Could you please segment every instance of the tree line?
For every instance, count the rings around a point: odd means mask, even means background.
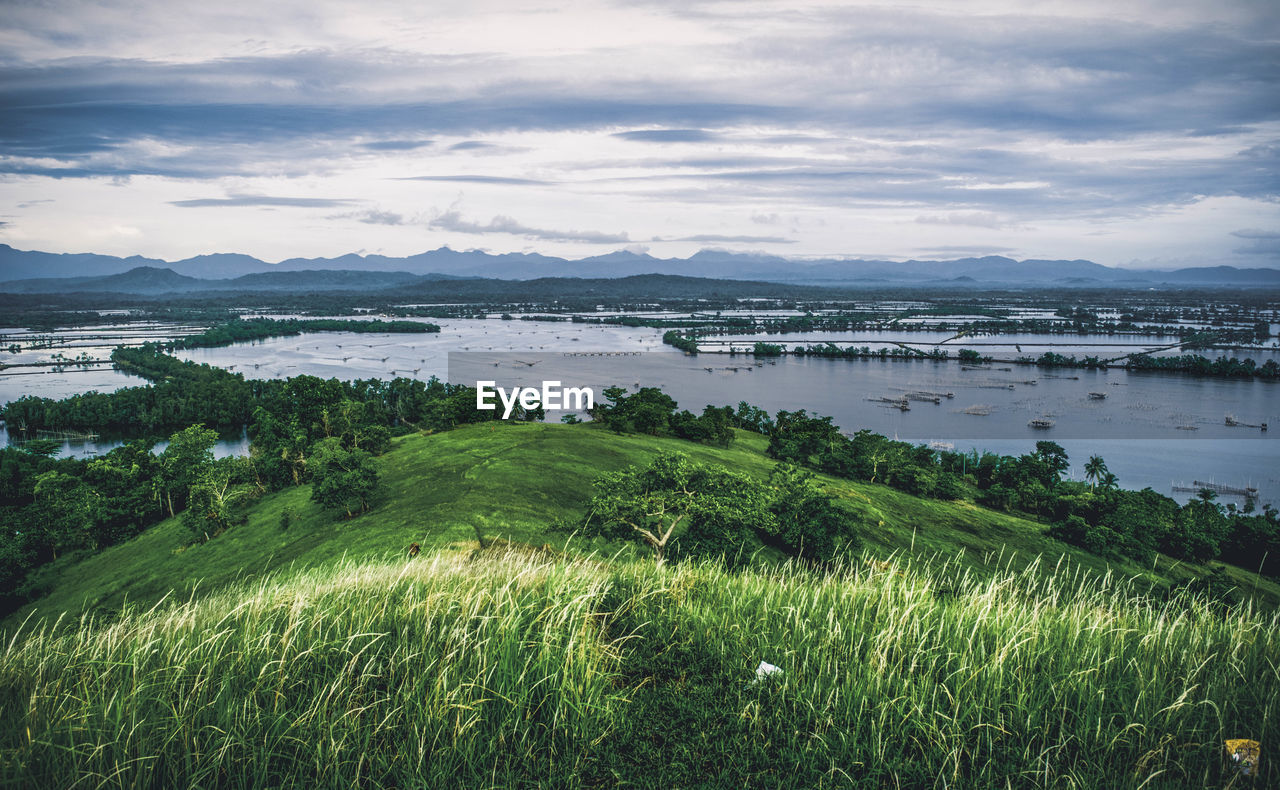
[[[1184,505],[1147,487],[1140,491],[1122,489],[1102,458],[1092,455],[1084,466],[1085,482],[1065,478],[1070,465],[1066,450],[1052,441],[1038,441],[1033,452],[1015,456],[976,451],[956,452],[893,440],[865,429],[846,436],[827,417],[783,409],[772,415],[743,401],[735,408],[708,406],[699,421],[761,433],[769,438],[767,454],[779,462],[852,480],[884,484],[914,496],[966,501],[1045,522],[1048,535],[1107,558],[1128,557],[1149,562],[1156,551],[1181,560],[1203,563],[1215,559],[1280,579],[1280,512],[1268,504],[1258,513],[1251,499],[1242,508],[1217,502],[1214,492],[1206,490]],[[658,389],[644,388],[629,396],[623,388],[612,388],[596,417],[615,430],[665,434],[709,443],[711,434],[689,434],[686,428],[692,413],[675,411],[676,403]]]
[[[411,379],[341,381],[310,376],[255,381],[144,348],[118,350],[157,382],[151,386],[75,396],[59,401],[26,397],[3,411],[10,426],[96,428],[120,424],[149,433],[96,459],[54,459],[58,443],[38,440],[0,450],[0,597],[8,608],[39,594],[38,568],[70,550],[92,551],[124,541],[166,517],[180,516],[196,541],[210,539],[237,523],[247,503],[269,491],[309,483],[314,500],[341,517],[363,512],[377,500],[377,460],[397,433],[439,431],[496,418],[496,412],[475,410],[475,388]],[[675,459],[598,485],[583,527],[603,535],[642,536],[660,557],[721,553],[731,546],[771,546],[790,554],[820,560],[858,540],[844,515],[829,508],[811,475],[814,471],[893,487],[915,496],[967,501],[1042,520],[1052,536],[1104,556],[1150,557],[1154,552],[1201,563],[1215,558],[1274,577],[1280,576],[1280,514],[1268,505],[1261,513],[1218,504],[1210,491],[1184,506],[1152,490],[1124,491],[1099,457],[1088,460],[1085,483],[1066,479],[1068,453],[1052,441],[1037,442],[1033,452],[1013,457],[978,451],[959,453],[893,440],[866,430],[843,435],[830,418],[783,410],[773,415],[745,402],[690,413],[657,388],[610,387],[591,415],[608,430],[666,435],[722,447],[733,443],[735,427],[768,436],[767,454],[780,464],[768,486],[734,506],[725,492],[746,491],[738,480]],[[228,425],[247,430],[252,450],[245,458],[213,459],[216,426]],[[675,515],[692,507],[701,526],[692,533],[653,521],[659,509]],[[707,496],[653,500],[657,490],[692,491],[695,482]],[[516,413],[516,419],[543,419],[541,410]],[[165,434],[168,446],[156,453],[156,438]]]
[[[247,381],[217,369],[154,355],[139,357],[150,373],[161,378],[154,385],[52,401],[32,398],[14,402],[5,413],[13,427],[16,414],[33,421],[54,415],[58,424],[81,428],[117,425],[141,405],[160,410],[172,407],[184,387],[193,386],[198,395],[182,399],[180,417],[191,421],[167,435],[167,445],[159,451],[155,426],[172,424],[174,416],[134,423],[149,433],[94,459],[54,458],[59,443],[40,439],[0,449],[0,613],[41,595],[40,567],[71,551],[93,552],[129,539],[165,518],[178,516],[196,542],[214,538],[243,519],[246,506],[265,493],[291,486],[310,485],[312,499],[339,517],[350,517],[371,508],[378,496],[379,473],[376,458],[388,449],[392,436],[416,430],[441,432],[460,424],[494,419],[494,412],[475,410],[475,388],[411,379],[343,381],[304,376],[281,380]],[[213,451],[219,433],[211,426],[227,420],[230,412],[251,439],[249,456],[215,459]],[[536,417],[520,411],[518,419]]]
[[[344,319],[272,319],[259,317],[248,319],[236,319],[219,323],[199,333],[176,338],[163,345],[169,350],[221,347],[238,343],[275,337],[296,336],[306,332],[324,332],[337,331],[357,333],[439,333],[440,326],[423,322]]]

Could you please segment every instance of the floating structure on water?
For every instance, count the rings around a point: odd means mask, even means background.
[[[1028,422],[1028,426],[1037,429],[1049,429],[1055,426],[1055,421],[1051,419],[1043,417],[1035,418]]]
[[[1103,392],[1089,392],[1088,395],[1089,398],[1095,400],[1104,400],[1107,396],[1107,394]]]
[[[1257,499],[1259,490],[1253,486],[1246,486],[1242,487],[1210,482],[1195,480],[1191,486],[1175,484],[1171,488],[1176,492],[1198,492],[1202,490],[1208,490],[1220,494],[1243,497],[1247,499]]]
[[[1268,431],[1268,424],[1264,422],[1258,424],[1254,424],[1243,422],[1230,413],[1225,416],[1225,425],[1229,427],[1238,427],[1257,428],[1263,431]]]
[[[935,395],[931,393],[923,392],[910,392],[906,394],[905,398],[910,401],[917,401],[930,402],[935,404],[939,404],[941,400],[941,396]]]
[[[66,430],[53,430],[39,429],[35,432],[38,439],[48,439],[64,441],[96,441],[100,438],[99,434],[91,432],[81,432]]]
[[[868,398],[868,401],[872,402],[879,403],[897,408],[901,411],[909,411],[910,409],[907,396],[900,397],[890,397]]]

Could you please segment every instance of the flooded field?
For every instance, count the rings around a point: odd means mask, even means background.
[[[692,358],[661,343],[662,330],[577,323],[488,319],[430,319],[442,327],[438,335],[315,333],[215,348],[179,351],[178,357],[229,369],[251,378],[278,378],[304,374],[327,378],[439,378],[467,384],[482,378],[533,385],[553,376],[575,386],[659,386],[686,408],[749,402],[769,410],[800,409],[831,416],[846,432],[866,428],[895,438],[1014,453],[1030,451],[1037,439],[1051,439],[1067,448],[1076,464],[1101,453],[1126,486],[1151,486],[1168,495],[1173,484],[1202,480],[1259,486],[1264,501],[1280,502],[1280,481],[1272,480],[1280,465],[1280,385],[1269,381],[1199,378],[1169,373],[1085,370],[1052,370],[996,363],[980,368],[949,362],[874,359],[842,360],[797,357],[757,360],[750,356],[708,352]],[[143,380],[97,365],[84,368],[15,367],[0,372],[0,401],[28,394],[59,398],[80,392],[146,384]],[[1041,342],[1077,344],[1052,347],[1060,353],[1098,353],[1098,349],[1146,348],[1129,338],[1106,335],[1062,336],[1026,334],[945,343],[946,348],[971,347],[993,356],[1042,353]],[[788,345],[827,342],[872,346],[908,342],[942,343],[955,332],[815,332],[802,335],[726,337],[722,350],[763,340]],[[21,352],[14,357],[29,360],[71,346],[105,358],[111,350],[102,330],[79,330],[47,348]],[[104,452],[111,442],[66,443],[64,453],[81,455]],[[166,338],[165,327],[152,325],[126,335],[139,342]],[[243,452],[245,445],[232,439],[220,446],[220,452]],[[1264,423],[1274,426],[1268,433],[1253,427]]]

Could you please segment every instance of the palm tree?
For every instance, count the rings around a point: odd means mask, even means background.
[[[1100,456],[1092,455],[1084,466],[1085,478],[1091,482],[1091,493],[1099,480],[1103,480],[1105,475],[1109,474],[1105,461]]]

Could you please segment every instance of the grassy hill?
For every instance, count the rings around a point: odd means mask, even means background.
[[[1227,619],[1196,600],[1151,607],[1115,583],[1064,584],[1033,569],[981,578],[956,565],[856,564],[820,576],[789,566],[730,573],[712,565],[578,559],[506,544],[497,550],[438,549],[412,560],[337,563],[305,572],[293,571],[148,612],[130,611],[111,624],[31,634],[0,649],[0,785],[16,787],[675,787],[1222,788],[1233,778],[1221,744],[1230,737],[1274,743],[1280,712],[1280,618],[1245,611]],[[1264,756],[1261,775],[1232,786],[1273,786],[1278,772]],[[761,661],[782,669],[760,679]]]
[[[385,558],[402,554],[411,542],[426,546],[475,545],[479,535],[559,548],[568,541],[576,550],[612,553],[621,547],[547,531],[556,520],[576,518],[589,497],[591,480],[602,472],[647,462],[659,452],[679,450],[702,462],[720,463],[764,480],[774,464],[764,453],[765,438],[741,431],[731,448],[720,449],[662,437],[615,435],[592,425],[500,423],[470,426],[431,436],[412,435],[399,438],[381,461],[384,487],[381,505],[353,520],[336,519],[311,502],[305,485],[266,496],[249,510],[247,522],[206,543],[190,545],[190,532],[171,518],[130,541],[86,557],[70,556],[43,569],[39,582],[49,595],[5,620],[10,627],[34,612],[43,617],[84,611],[115,612],[127,601],[146,607],[171,593],[184,598],[194,589],[208,592],[230,582],[285,567],[313,568],[344,559]],[[1207,570],[1161,557],[1150,567],[1129,561],[1111,562],[1043,535],[1044,525],[969,504],[920,499],[884,486],[820,476],[828,491],[857,516],[865,547],[872,556],[886,557],[899,552],[918,557],[954,558],[964,568],[987,573],[1002,567],[1020,568],[1042,556],[1046,574],[1060,563],[1081,573],[1132,576],[1156,586],[1181,582]],[[1231,580],[1270,608],[1280,603],[1280,585],[1228,565]],[[287,528],[281,526],[284,513],[291,514]]]
[[[645,554],[548,531],[548,524],[579,514],[594,476],[675,449],[764,478],[772,466],[760,437],[743,433],[727,451],[656,437],[616,436],[587,425],[495,424],[400,439],[383,459],[385,498],[371,513],[339,521],[310,504],[306,487],[271,494],[252,506],[247,522],[197,546],[175,519],[100,554],[59,561],[44,576],[50,595],[7,621],[0,653],[0,787],[676,787],[1221,788],[1234,778],[1221,744],[1230,737],[1274,743],[1280,718],[1280,614],[1247,606],[1228,615],[1203,599],[1152,600],[1148,590],[1204,571],[1161,559],[1152,567],[1114,565],[1046,538],[1040,524],[966,505],[918,499],[881,486],[820,478],[858,519],[868,553],[820,574],[784,563],[731,573],[713,563],[654,564]],[[1232,571],[1267,606],[1278,597],[1275,585]],[[1261,775],[1232,786],[1266,786],[1280,777],[1264,757]],[[403,551],[413,541],[427,548],[412,560]],[[759,678],[760,661],[782,670]]]

